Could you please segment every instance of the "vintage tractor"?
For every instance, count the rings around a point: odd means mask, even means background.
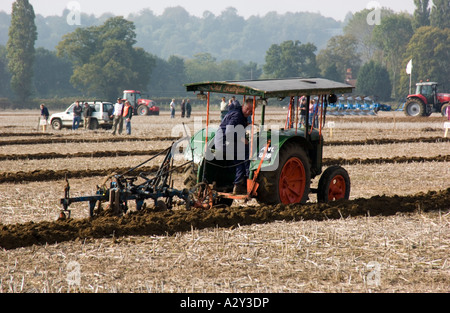
[[[132,90],[125,90],[123,93],[123,99],[129,100],[134,110],[133,114],[142,116],[151,115],[160,115],[160,109],[153,100],[144,99],[140,91]]]
[[[91,196],[70,197],[70,186],[67,178],[63,197],[60,201],[62,208],[60,215],[61,220],[70,216],[70,204],[88,201],[90,217],[107,212],[119,215],[127,213],[129,201],[135,201],[137,212],[147,206],[144,200],[152,200],[156,209],[161,210],[171,209],[175,203],[184,204],[186,209],[194,208],[209,209],[217,205],[231,205],[234,200],[248,201],[254,198],[264,204],[303,204],[307,202],[311,193],[316,193],[319,202],[326,202],[350,198],[350,178],[347,171],[341,166],[332,166],[323,171],[323,163],[322,159],[324,140],[322,133],[326,120],[328,104],[337,102],[337,94],[345,94],[353,92],[352,86],[324,79],[298,79],[265,80],[234,82],[209,82],[186,85],[187,91],[198,92],[198,97],[207,101],[206,128],[202,128],[191,137],[185,129],[186,137],[180,139],[169,148],[121,174],[109,175],[97,188],[97,193]],[[214,137],[217,131],[210,123],[210,92],[244,96],[244,102],[250,98],[254,103],[250,126],[245,130],[248,136],[250,159],[243,162],[250,162],[250,175],[247,182],[247,192],[239,195],[232,193],[236,162],[223,158],[214,158]],[[280,130],[280,124],[265,126],[266,107],[270,98],[290,100],[288,117]],[[303,124],[300,119],[300,98],[305,96],[308,102],[314,95],[318,97],[319,108],[313,117],[315,127],[310,126],[308,109]],[[137,171],[145,164],[164,154],[165,158],[157,170],[151,173]],[[174,188],[173,174],[184,170],[184,185],[179,189]],[[261,120],[256,125],[256,107],[261,107]],[[318,187],[312,189],[311,184],[313,179],[320,176]],[[175,167],[174,163],[177,157],[188,159]]]
[[[406,103],[404,107],[404,112],[406,116],[418,117],[421,116],[427,117],[436,112],[446,116],[447,112],[447,108],[449,107],[450,97],[450,93],[438,93],[437,86],[438,88],[438,84],[434,82],[422,82],[417,84],[416,85],[416,94],[408,96]]]
[[[185,159],[194,161],[186,171],[185,185],[189,187],[202,183],[212,191],[215,204],[230,204],[235,200],[248,200],[254,198],[264,204],[287,204],[306,203],[311,193],[316,193],[318,201],[327,202],[342,199],[349,199],[350,191],[350,179],[346,170],[340,166],[333,166],[322,172],[322,158],[324,141],[322,130],[325,124],[328,104],[337,102],[337,94],[347,94],[353,91],[353,86],[324,79],[296,79],[238,81],[226,82],[206,82],[186,85],[187,92],[197,92],[197,97],[207,101],[206,128],[200,130],[191,137],[190,146],[185,153]],[[250,96],[254,104],[251,124],[247,130],[250,152],[250,175],[247,182],[247,192],[244,196],[232,193],[236,162],[220,157],[213,158],[215,151],[214,139],[217,128],[209,125],[210,93],[243,96],[244,103]],[[265,126],[266,107],[270,98],[279,100],[290,99],[288,118],[280,130],[280,125]],[[307,97],[307,104],[314,96],[318,97],[319,109],[314,117],[318,122],[314,128],[309,123],[308,109],[305,123],[300,123],[299,104],[301,97]],[[256,107],[261,108],[261,117],[258,126],[255,122]],[[311,188],[311,180],[321,175],[317,188]]]

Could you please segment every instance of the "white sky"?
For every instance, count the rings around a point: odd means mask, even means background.
[[[147,8],[153,11],[156,15],[160,15],[166,7],[181,6],[185,8],[190,14],[201,17],[204,11],[210,11],[217,16],[228,7],[233,7],[237,9],[239,15],[247,18],[252,15],[258,15],[262,16],[271,11],[275,11],[281,14],[288,12],[317,12],[327,17],[331,17],[337,20],[343,20],[348,12],[356,12],[364,9],[373,7],[373,3],[377,4],[381,7],[387,7],[397,12],[406,11],[412,14],[415,8],[413,0],[378,0],[374,1],[370,0],[227,0],[223,1],[211,0],[104,0],[29,0],[33,6],[35,13],[45,16],[54,15],[61,16],[63,11],[72,2],[78,2],[81,12],[98,16],[104,13],[108,12],[126,17],[131,13],[138,13],[143,9]],[[11,13],[12,4],[15,0],[0,0],[0,11]]]

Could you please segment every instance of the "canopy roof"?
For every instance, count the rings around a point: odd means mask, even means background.
[[[233,81],[208,82],[189,84],[185,85],[188,92],[210,92],[226,94],[230,94],[252,96],[258,96],[264,99],[275,98],[282,98],[300,96],[305,96],[329,94],[341,94],[352,93],[354,86],[320,78],[291,78],[289,79],[263,80]]]

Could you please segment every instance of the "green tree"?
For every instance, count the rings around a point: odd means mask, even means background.
[[[428,27],[419,28],[409,42],[404,58],[402,67],[406,68],[407,63],[412,59],[413,60],[412,83],[422,80],[430,80],[439,82],[442,89],[450,89],[450,83],[449,79],[450,75],[450,28],[443,29]],[[406,74],[406,71],[402,71],[401,83],[399,93],[406,95],[409,88],[409,75]]]
[[[326,68],[325,69],[323,73],[323,77],[330,80],[337,81],[342,81],[342,75],[340,75],[337,69],[336,64],[332,63]]]
[[[433,4],[430,16],[430,22],[431,26],[443,29],[446,28],[450,28],[450,4],[448,0],[433,0]]]
[[[379,14],[380,20],[394,13],[390,10],[383,8],[377,12],[373,12],[374,9],[365,9],[355,13],[349,20],[347,24],[344,28],[344,35],[350,36],[354,37],[357,41],[357,51],[360,55],[362,62],[365,63],[371,60],[377,52],[377,48],[375,44],[372,39],[373,37],[373,31],[379,26],[368,22],[369,15],[374,13]]]
[[[34,84],[36,96],[41,98],[56,96],[64,96],[62,97],[74,96],[77,94],[76,89],[71,85],[70,80],[73,70],[71,62],[66,59],[57,57],[55,52],[40,47],[36,49],[36,52],[34,68]]]
[[[2,46],[0,46],[0,97],[7,97],[11,96],[11,90],[10,86],[11,76],[8,70],[8,63],[6,55],[7,55],[6,47]]]
[[[393,97],[396,98],[396,88],[397,80],[399,80],[399,73],[401,69],[403,52],[406,48],[413,34],[412,21],[410,16],[405,14],[392,14],[394,15],[389,15],[381,20],[381,24],[374,29],[373,34],[373,40],[383,53],[383,57],[387,66],[390,70],[393,87]]]
[[[239,70],[238,76],[237,79],[242,80],[254,80],[260,78],[263,72],[261,67],[259,67],[257,63],[253,62],[249,62],[248,64],[244,64]]]
[[[304,77],[317,76],[318,72],[315,52],[317,49],[312,43],[302,44],[298,41],[285,41],[279,45],[273,44],[266,53],[266,62],[263,68],[266,77],[277,78],[300,77]]]
[[[370,62],[361,67],[358,77],[357,82],[356,88],[358,92],[366,96],[376,96],[383,100],[389,100],[391,96],[392,85],[389,78],[389,74],[386,68],[379,64],[374,61],[370,61]]]
[[[167,97],[172,97],[175,95],[181,95],[185,93],[185,89],[183,85],[186,81],[186,76],[185,63],[184,59],[177,56],[170,56],[165,64],[166,70],[166,75],[160,77],[156,77],[156,79],[160,79],[166,82],[162,87],[161,90],[165,92]]]
[[[201,81],[211,81],[220,80],[222,75],[218,64],[216,58],[209,53],[197,53],[193,59],[186,60],[186,75],[187,83],[193,83]]]
[[[357,52],[358,50],[358,41],[353,35],[344,35],[342,36],[335,36],[330,39],[325,49],[321,50],[317,56],[317,62],[323,76],[325,76],[327,71],[334,66],[339,74],[340,79],[337,80],[344,82],[347,69],[351,69],[356,77],[362,62],[361,59],[361,54]]]
[[[12,76],[11,81],[11,87],[17,97],[22,101],[27,100],[32,94],[33,64],[34,64],[35,50],[34,46],[37,36],[36,26],[34,22],[35,16],[33,7],[28,0],[18,0],[13,3],[12,12],[11,25],[9,29],[9,37],[7,45],[8,68]]]
[[[414,30],[418,29],[418,28],[426,26],[430,26],[430,15],[429,0],[414,0],[414,1],[416,8],[414,12],[413,23]]]
[[[57,47],[57,56],[64,56],[71,60],[74,66],[74,70],[71,81],[75,87],[85,90],[86,94],[100,96],[113,99],[122,93],[126,89],[144,89],[149,83],[151,71],[155,61],[153,57],[142,49],[133,47],[136,42],[135,25],[119,16],[108,19],[102,26],[93,26],[86,28],[78,28],[75,32],[65,35]]]

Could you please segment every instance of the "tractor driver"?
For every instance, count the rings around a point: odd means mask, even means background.
[[[245,129],[248,125],[248,117],[252,115],[253,111],[253,99],[247,99],[243,106],[239,106],[234,108],[226,115],[217,132],[215,138],[216,155],[221,156],[225,155],[226,160],[232,160],[232,164],[236,171],[234,183],[233,194],[238,195],[247,193],[247,180],[249,176],[249,167],[250,163],[249,158],[249,143],[246,137]],[[233,148],[233,152],[229,152],[231,148]]]

